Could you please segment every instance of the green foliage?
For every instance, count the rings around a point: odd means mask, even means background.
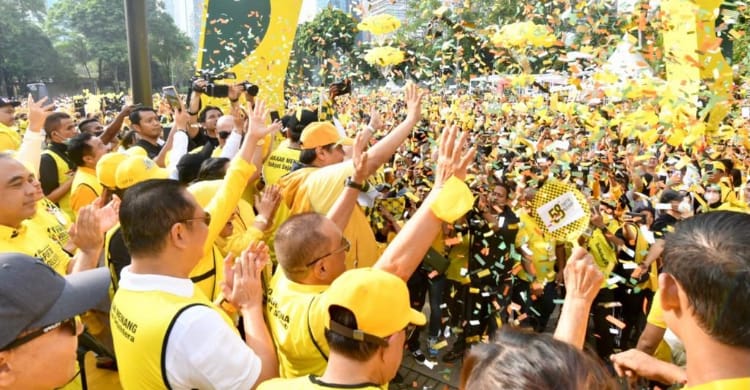
[[[23,93],[24,84],[41,80],[52,81],[61,85],[71,81],[74,77],[72,70],[54,49],[50,41],[37,23],[43,18],[45,12],[43,0],[24,1],[0,0],[0,34],[2,38],[0,42],[0,95],[11,95]]]
[[[287,73],[287,85],[293,88],[309,85],[326,84],[343,75],[349,74],[351,69],[361,66],[363,61],[360,60],[361,48],[355,47],[356,36],[358,32],[355,19],[351,16],[337,9],[330,7],[320,12],[314,19],[299,26],[297,30]]]
[[[60,0],[49,10],[45,28],[59,51],[73,64],[77,65],[84,76],[90,79],[96,78],[96,84],[100,89],[122,90],[128,83],[128,54],[124,8],[122,0]],[[176,26],[170,16],[164,12],[161,3],[156,0],[148,0],[147,5],[147,24],[149,44],[149,52],[152,59],[152,83],[155,87],[174,83],[179,80],[186,80],[190,75],[189,59],[192,50],[190,41]]]

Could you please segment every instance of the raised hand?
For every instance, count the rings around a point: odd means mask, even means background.
[[[451,176],[455,176],[461,180],[465,179],[468,166],[473,160],[476,153],[476,148],[472,147],[464,153],[462,152],[469,136],[469,132],[461,132],[460,136],[457,134],[461,131],[458,126],[453,125],[445,128],[441,134],[438,146],[438,158],[435,176],[435,188],[440,188],[444,182],[448,180]]]
[[[271,223],[274,217],[274,215],[281,201],[281,193],[279,187],[275,185],[271,185],[266,187],[261,194],[256,194],[255,199],[254,206],[258,212],[258,215],[266,218]]]
[[[229,302],[241,311],[244,310],[261,307],[262,303],[263,291],[261,281],[261,275],[262,271],[269,259],[268,248],[262,241],[256,241],[251,244],[240,256],[236,258],[233,265],[231,266],[231,260],[225,259],[225,281],[222,288],[224,296]]]
[[[564,270],[564,279],[566,290],[566,298],[585,300],[589,305],[597,295],[604,280],[604,275],[594,263],[592,255],[588,253],[584,248],[574,248]]]
[[[367,155],[366,148],[369,142],[370,136],[369,132],[358,132],[355,138],[352,154],[352,160],[354,167],[354,173],[352,177],[352,180],[357,183],[362,183],[368,178]]]
[[[407,107],[407,116],[413,120],[418,121],[421,119],[421,103],[422,99],[426,94],[426,92],[419,91],[418,87],[414,83],[408,82],[405,88],[405,95],[404,99]]]
[[[83,207],[79,210],[76,222],[71,227],[69,233],[72,241],[82,252],[90,252],[99,251],[103,244],[103,236],[100,221],[97,215],[97,207],[94,205],[88,205]]]
[[[266,107],[265,101],[259,100],[255,105],[250,115],[250,119],[248,132],[248,136],[256,140],[256,141],[261,139],[272,132],[280,130],[281,126],[280,122],[275,122],[270,126],[266,126],[265,122],[269,115],[269,111]]]
[[[46,96],[35,102],[31,94],[29,94],[27,102],[29,113],[29,121],[28,130],[35,132],[39,132],[43,128],[45,120],[54,110],[54,103],[44,104],[48,99]]]

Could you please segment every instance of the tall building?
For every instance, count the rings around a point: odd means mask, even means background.
[[[164,0],[164,9],[173,19],[177,27],[186,34],[193,44],[194,48],[197,50],[200,35],[201,21],[203,9],[203,0]]]
[[[351,13],[352,9],[354,5],[354,0],[316,0],[316,11],[319,12],[323,9],[329,6],[340,10],[346,13]]]
[[[369,0],[369,16],[381,14],[389,14],[399,19],[402,23],[407,21],[406,20],[407,0]]]

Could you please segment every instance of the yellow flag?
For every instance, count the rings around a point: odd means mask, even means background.
[[[215,73],[232,72],[236,74],[237,81],[247,81],[259,86],[259,98],[265,100],[271,109],[282,111],[284,85],[289,58],[295,36],[302,0],[262,0],[244,1],[204,0],[204,6],[197,64],[197,68]],[[204,103],[212,104],[211,99],[207,99]]]

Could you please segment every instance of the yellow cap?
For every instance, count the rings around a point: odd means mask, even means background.
[[[305,127],[301,135],[300,141],[304,149],[312,149],[319,146],[323,146],[331,144],[346,145],[352,145],[354,141],[350,138],[341,136],[335,126],[329,122],[314,122]]]
[[[121,162],[128,158],[128,155],[124,153],[113,152],[107,153],[101,157],[96,166],[96,174],[99,181],[103,186],[112,189],[116,188],[116,171]]]
[[[141,182],[152,179],[164,179],[169,177],[167,170],[158,166],[155,162],[147,157],[139,156],[130,156],[120,163],[116,172],[116,187],[120,189],[126,189]]]
[[[326,314],[328,327],[336,333],[350,333],[341,335],[359,340],[365,339],[378,338],[382,339],[398,332],[405,328],[410,324],[423,325],[427,322],[424,314],[411,308],[409,293],[406,283],[395,275],[381,270],[370,268],[360,268],[347,271],[338,277],[331,285],[325,295],[324,305],[328,307],[335,305],[343,307],[351,311],[355,316],[358,329],[345,328],[341,331],[342,326],[333,326],[338,329],[331,329],[330,315]]]
[[[220,188],[224,180],[210,180],[208,181],[202,181],[192,184],[187,188],[189,192],[193,195],[200,206],[204,208],[208,205],[216,193]]]

